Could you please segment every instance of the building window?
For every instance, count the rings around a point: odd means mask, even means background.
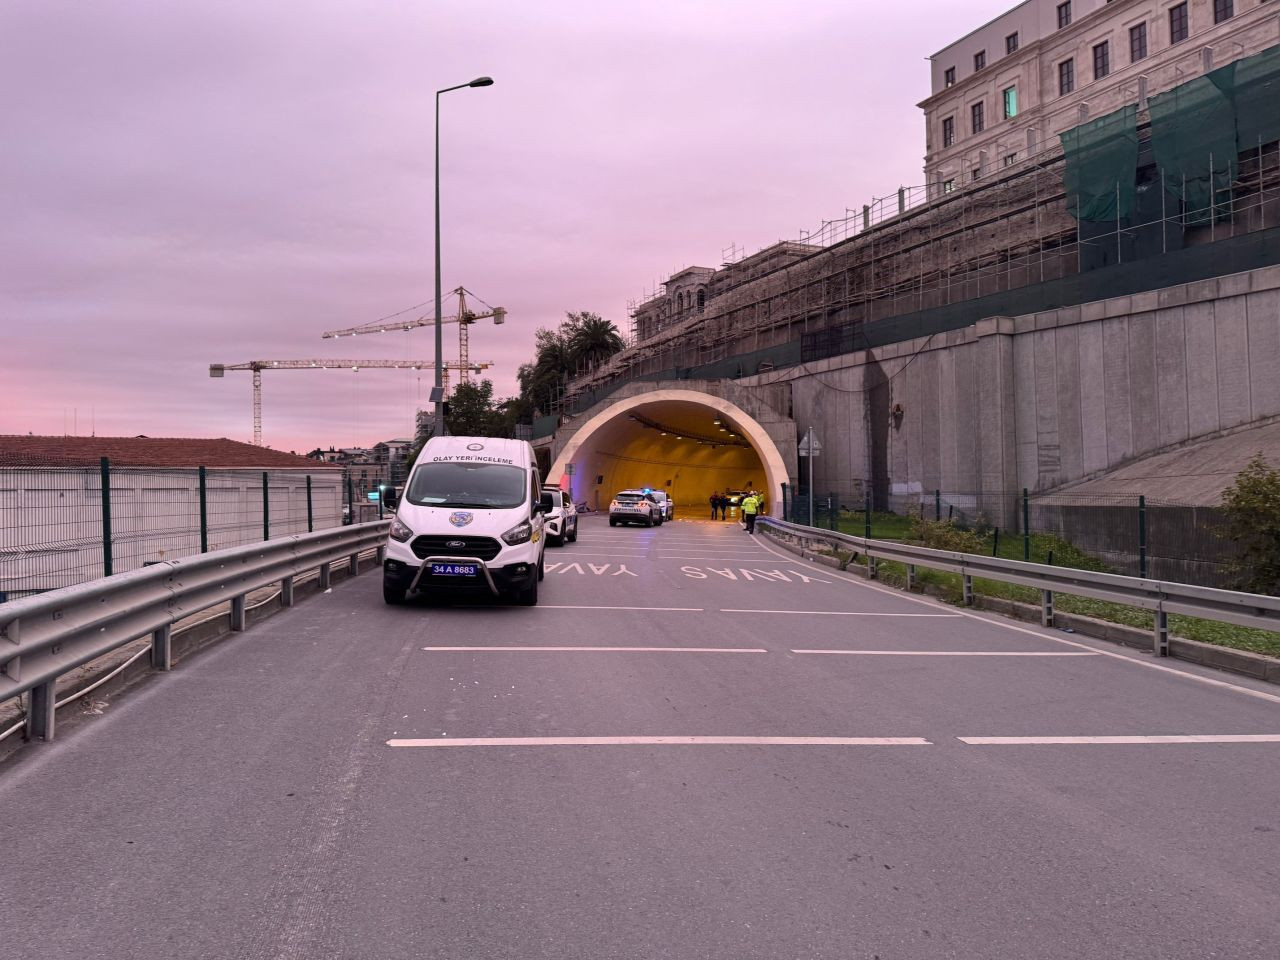
[[[1011,86],[1004,89],[1002,93],[1003,109],[1003,118],[1010,119],[1016,116],[1018,112],[1017,93],[1016,86]]]
[[[975,181],[979,180],[982,174],[981,167],[972,170],[971,179]]]
[[[974,54],[974,71],[977,72],[985,68],[986,64],[986,56],[985,49]]]
[[[698,310],[701,311],[705,305],[705,290],[700,288],[697,292],[696,297],[696,305]]]
[[[1003,166],[1008,167],[1014,165],[1017,161],[1017,152],[1006,154],[1003,158]]]
[[[947,194],[954,192],[955,188],[955,179],[948,179],[942,182],[942,193]]]
[[[1074,63],[1073,59],[1069,59],[1058,64],[1059,95],[1065,95],[1071,93],[1074,89]]]
[[[971,106],[971,125],[972,133],[976,134],[982,132],[985,127],[985,116],[984,103],[980,101]]]
[[[944,87],[948,88],[955,85],[956,80],[955,69],[954,67],[945,68],[944,75]]]
[[[1170,44],[1176,44],[1186,40],[1189,35],[1188,3],[1183,2],[1169,9]]]
[[[1217,24],[1233,17],[1234,13],[1234,7],[1233,0],[1214,0],[1214,23]]]
[[[1105,41],[1094,46],[1092,51],[1093,57],[1093,70],[1094,80],[1098,80],[1108,75],[1110,70],[1109,41]]]
[[[1019,34],[1016,32],[1006,37],[1006,54],[1012,54],[1017,51],[1019,44]]]
[[[1146,58],[1148,54],[1147,45],[1147,28],[1145,22],[1131,27],[1129,33],[1131,62],[1136,62]]]
[[[943,148],[951,147],[955,141],[955,121],[954,117],[948,117],[943,119],[942,124],[942,132]]]
[[[1067,0],[1067,2],[1060,3],[1057,7],[1057,25],[1058,29],[1066,28],[1071,22],[1072,18],[1071,1]]]

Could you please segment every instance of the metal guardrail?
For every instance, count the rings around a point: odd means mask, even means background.
[[[906,565],[908,590],[914,587],[917,567],[960,573],[965,605],[973,604],[973,577],[1036,588],[1041,593],[1042,626],[1054,626],[1054,593],[1063,593],[1132,606],[1153,612],[1153,653],[1168,657],[1168,617],[1170,613],[1280,632],[1280,598],[1193,585],[932,549],[890,541],[882,541],[761,517],[756,522],[761,529],[804,541],[859,552],[867,558],[869,578],[876,579],[876,561],[894,561]]]
[[[276,539],[170,561],[0,605],[0,702],[30,692],[27,735],[49,740],[54,736],[55,683],[61,675],[150,633],[152,667],[165,672],[171,665],[171,631],[173,624],[198,612],[230,601],[232,631],[246,628],[246,597],[251,591],[279,582],[283,606],[292,606],[294,577],[318,568],[321,589],[328,589],[332,563],[346,559],[353,574],[358,572],[359,554],[374,549],[381,563],[389,521],[378,521]]]

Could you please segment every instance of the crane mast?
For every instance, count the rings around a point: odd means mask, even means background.
[[[472,364],[469,359],[469,328],[479,320],[492,318],[496,326],[504,323],[507,312],[504,307],[489,307],[472,292],[461,286],[450,292],[458,298],[458,308],[456,314],[441,319],[441,323],[457,323],[459,327],[459,361],[455,364],[446,364],[444,370],[444,387],[448,393],[449,370],[459,370],[461,383],[468,383],[471,373],[488,368],[492,364]],[[434,325],[434,316],[423,315],[407,320],[397,319],[398,314],[387,318],[358,326],[329,331],[322,334],[323,339],[411,329]],[[483,307],[478,311],[469,308],[467,301],[469,295]]]

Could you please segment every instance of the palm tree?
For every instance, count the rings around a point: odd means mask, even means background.
[[[624,348],[624,342],[616,326],[593,312],[568,313],[568,320],[562,329],[567,328],[567,343],[571,360],[576,364],[581,364],[594,368]]]

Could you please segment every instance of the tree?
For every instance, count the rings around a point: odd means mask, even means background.
[[[567,333],[569,352],[576,365],[584,365],[593,369],[624,348],[624,342],[616,326],[594,313],[584,311],[569,314],[561,330]]]
[[[1228,564],[1237,588],[1251,593],[1280,594],[1280,470],[1270,467],[1260,452],[1252,459],[1223,493],[1223,535],[1237,544],[1238,556]]]
[[[446,416],[446,426],[452,436],[502,436],[503,416],[494,403],[492,382],[486,379],[476,383],[459,383],[453,390],[448,403],[449,411]]]

